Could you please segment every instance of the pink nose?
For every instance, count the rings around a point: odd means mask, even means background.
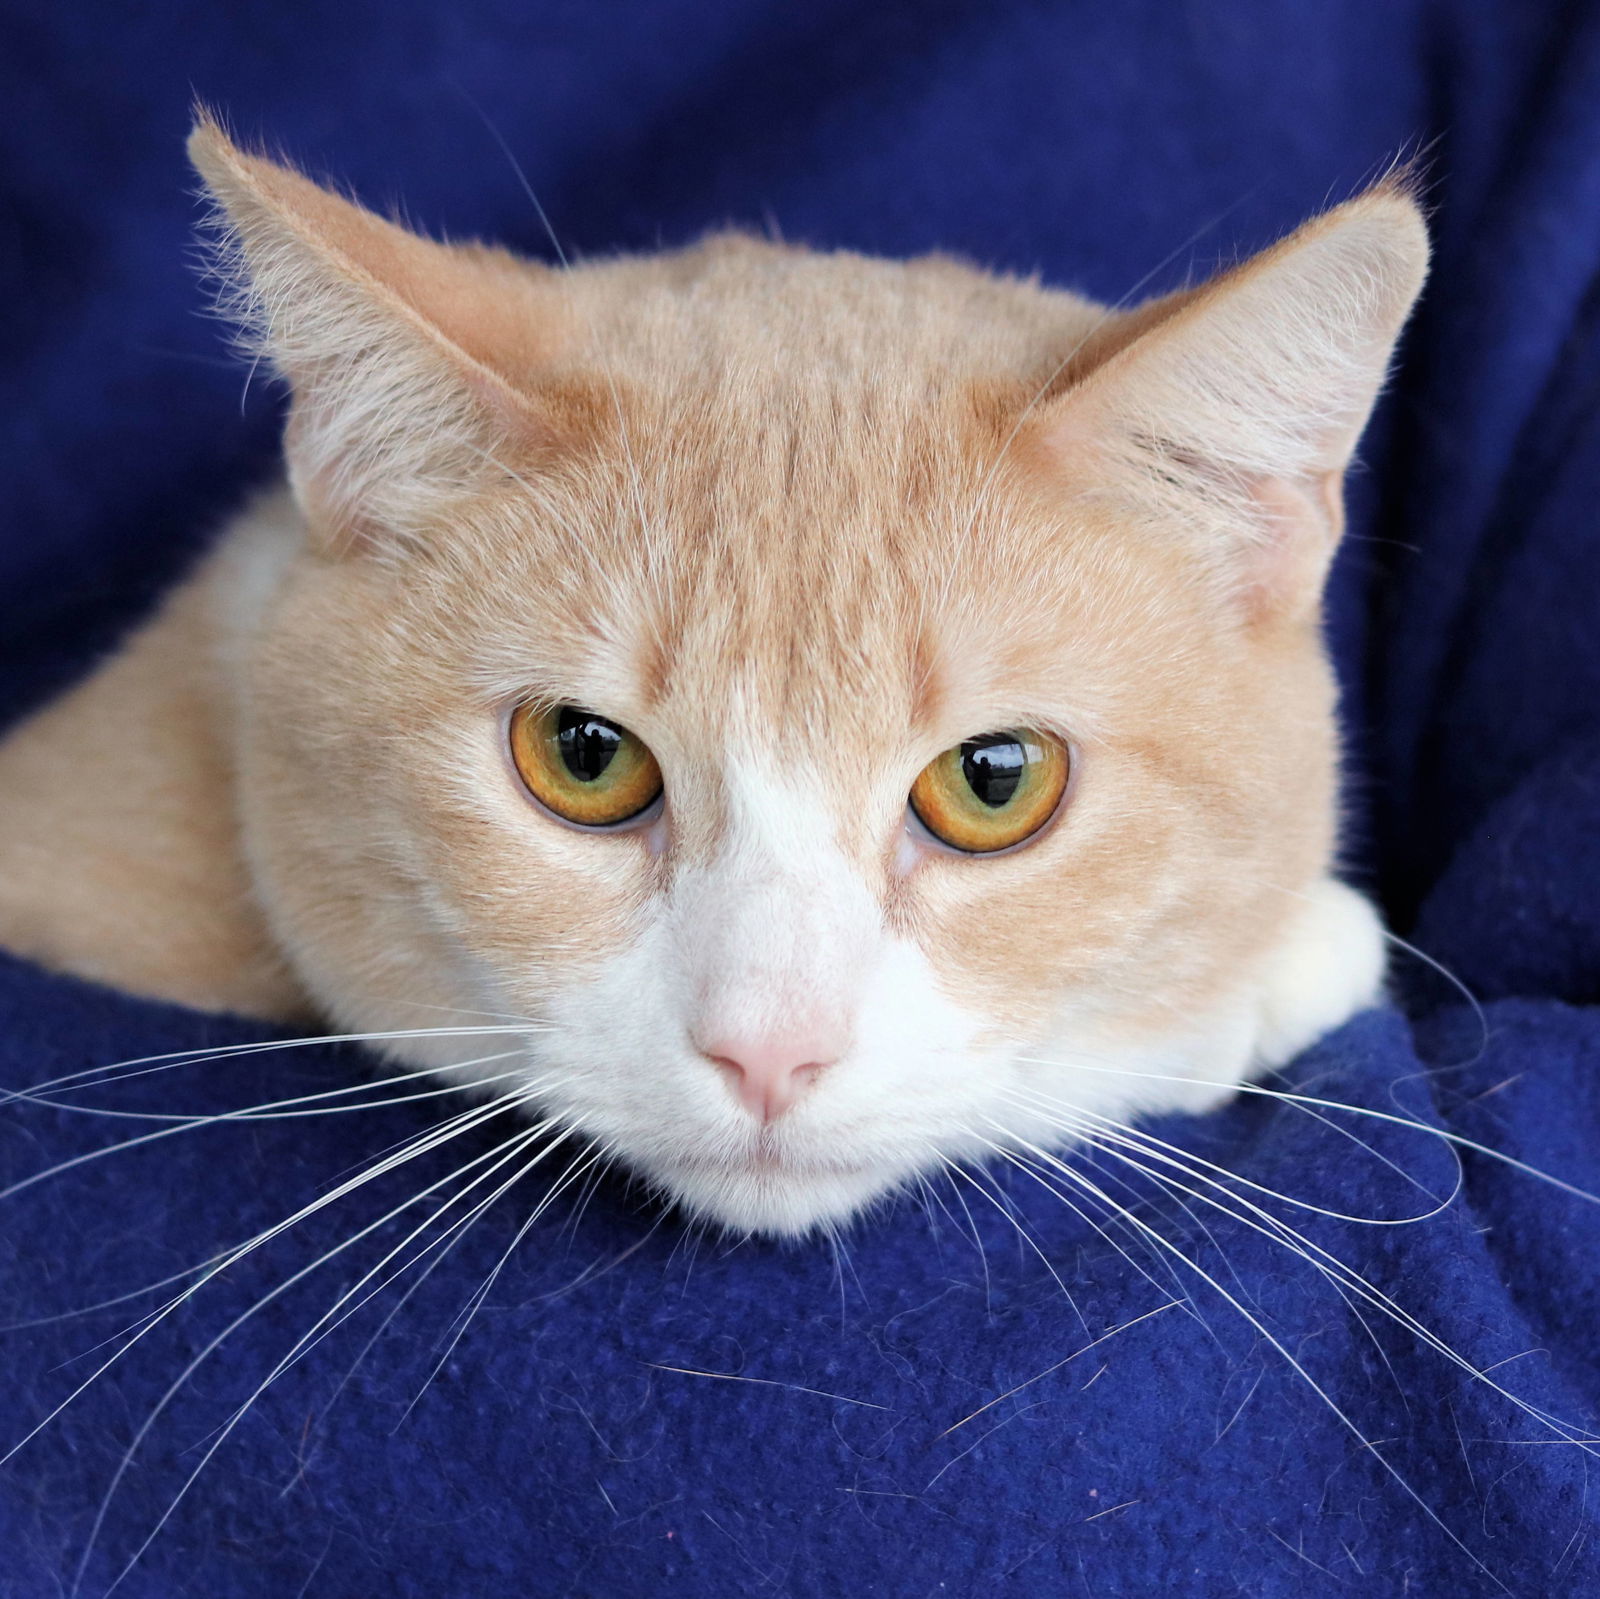
[[[743,1106],[756,1118],[766,1123],[784,1114],[820,1074],[832,1063],[834,1054],[820,1038],[805,1036],[744,1039],[718,1036],[701,1046],[705,1056],[728,1076],[730,1086]]]

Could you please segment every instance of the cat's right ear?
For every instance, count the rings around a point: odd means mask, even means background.
[[[1396,340],[1424,281],[1429,245],[1421,211],[1402,173],[1310,222],[1280,243],[1196,289],[1173,296],[1127,318],[1122,336],[1087,377],[1039,407],[1029,424],[1046,460],[1096,495],[1114,499],[1124,520],[1156,539],[1182,538],[1249,618],[1313,619],[1343,520],[1342,480],[1384,379]]]
[[[221,307],[244,328],[247,344],[285,377],[294,397],[285,443],[291,484],[314,530],[330,549],[344,550],[425,539],[460,499],[518,471],[561,438],[572,411],[541,392],[536,375],[552,366],[563,342],[563,299],[556,275],[497,250],[435,243],[384,220],[279,164],[238,150],[215,121],[202,113],[188,144],[189,154],[218,210]]]

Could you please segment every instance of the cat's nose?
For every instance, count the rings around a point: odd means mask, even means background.
[[[723,1073],[740,1104],[760,1121],[769,1122],[784,1114],[827,1067],[833,1064],[839,1051],[825,1038],[803,1034],[749,1038],[716,1036],[701,1045],[702,1053]]]

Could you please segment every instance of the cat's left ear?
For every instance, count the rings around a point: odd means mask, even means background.
[[[274,162],[242,152],[204,115],[188,143],[191,158],[222,213],[224,305],[288,382],[294,395],[285,444],[292,488],[326,547],[343,550],[424,538],[462,497],[511,472],[507,455],[523,463],[557,442],[573,411],[541,385],[563,343],[562,295],[553,273],[494,249],[438,244],[382,219]]]
[[[1251,616],[1314,616],[1343,521],[1342,479],[1384,379],[1394,344],[1427,274],[1428,242],[1421,213],[1404,180],[1394,179],[1331,211],[1232,271],[1136,316],[1135,335],[1077,385],[1041,407],[1028,432],[1047,458],[1090,493],[1108,496],[1124,517],[1149,523],[1152,536],[1187,538]]]

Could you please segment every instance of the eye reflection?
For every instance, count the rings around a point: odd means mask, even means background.
[[[582,828],[615,828],[649,811],[663,791],[661,772],[652,752],[633,734],[613,721],[581,707],[561,704],[553,707],[523,706],[513,713],[508,731],[514,766],[533,797],[559,818]]]
[[[1015,739],[1007,742],[972,740],[960,745],[963,774],[970,789],[981,802],[992,809],[1001,809],[1013,799],[1025,773],[1031,752]],[[1041,758],[1035,749],[1031,754],[1033,759]]]
[[[1014,729],[981,735],[948,749],[925,768],[913,786],[908,802],[929,833],[954,849],[969,854],[988,854],[1012,848],[1040,831],[1056,813],[1066,788],[1072,762],[1065,743],[1052,735],[1034,729]]]
[[[589,783],[599,780],[619,751],[628,735],[612,724],[574,707],[563,707],[559,711],[555,734],[556,743],[568,772],[576,781]]]

